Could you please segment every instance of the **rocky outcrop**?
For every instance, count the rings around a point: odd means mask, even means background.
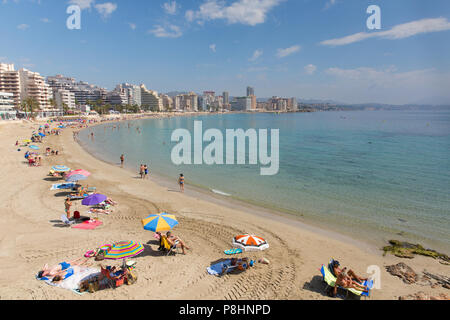
[[[419,280],[419,276],[415,273],[413,269],[404,263],[402,262],[395,265],[387,266],[386,268],[387,272],[394,276],[396,276],[402,279],[404,283],[411,284],[415,283]]]
[[[414,258],[414,255],[421,255],[431,257],[437,259],[439,259],[442,264],[450,264],[450,259],[447,255],[443,254],[431,249],[426,249],[419,244],[414,244],[406,242],[402,242],[397,240],[389,240],[390,246],[383,247],[384,255],[389,252],[398,257],[403,258],[407,258],[411,259]]]

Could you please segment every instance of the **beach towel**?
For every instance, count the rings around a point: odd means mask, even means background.
[[[74,228],[86,230],[91,230],[95,229],[103,224],[103,222],[99,221],[90,220],[83,222],[83,223],[72,226],[72,228]]]
[[[238,248],[233,249],[226,250],[223,252],[227,255],[232,255],[239,254],[243,252],[242,249]]]
[[[230,259],[219,263],[212,265],[209,267],[207,267],[207,272],[211,275],[220,276],[224,267],[229,269],[226,270],[229,272],[233,269],[228,268],[229,267],[231,266],[231,259]]]
[[[71,189],[76,185],[73,183],[62,183],[58,184],[53,184],[51,188],[49,189],[52,190],[56,190],[67,189]]]
[[[331,272],[328,268],[323,265],[322,266],[321,271],[323,278],[324,281],[331,287],[335,287],[335,284],[337,279]],[[370,295],[370,291],[373,287],[373,280],[369,279],[362,284],[363,286],[367,286],[369,288],[369,292],[364,292],[351,288],[345,288],[339,287],[350,292],[358,296],[363,296],[367,297]]]
[[[101,275],[101,272],[99,268],[94,268],[80,267],[79,272],[75,272],[72,276],[58,283],[53,283],[52,280],[45,277],[43,278],[35,278],[38,280],[43,281],[47,284],[51,286],[60,288],[70,290],[78,294],[81,293],[78,291],[80,283],[83,281],[88,280]]]

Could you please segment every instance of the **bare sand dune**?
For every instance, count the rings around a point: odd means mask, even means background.
[[[401,295],[423,291],[435,295],[446,293],[446,289],[405,284],[385,271],[384,267],[404,260],[391,256],[382,257],[381,251],[367,245],[326,236],[309,228],[302,228],[287,219],[264,215],[259,216],[240,208],[225,206],[205,200],[201,194],[183,194],[169,190],[177,190],[175,176],[173,186],[164,187],[150,180],[144,181],[136,178],[136,174],[93,158],[74,142],[71,129],[66,129],[62,135],[47,137],[42,146],[49,146],[60,151],[60,156],[43,157],[43,167],[28,167],[23,156],[25,151],[18,152],[14,144],[16,140],[27,138],[40,124],[22,123],[0,124],[1,181],[0,204],[0,299],[62,299],[66,300],[133,299],[330,299],[324,294],[319,267],[334,257],[364,276],[369,265],[378,265],[381,269],[382,290],[374,290],[372,299],[396,299]],[[123,240],[141,241],[145,246],[145,252],[136,258],[138,281],[135,285],[100,291],[93,294],[77,295],[70,291],[51,287],[35,279],[35,275],[45,263],[53,265],[80,257],[87,251],[103,244]],[[103,225],[95,230],[81,230],[63,227],[59,218],[64,212],[64,192],[49,191],[52,181],[47,175],[51,165],[64,164],[74,169],[86,169],[93,174],[83,184],[97,187],[98,192],[107,195],[119,203],[110,215],[98,215]],[[223,250],[231,248],[232,237],[242,233],[253,233],[263,236],[271,245],[265,252],[245,254],[251,258],[267,257],[271,263],[257,266],[244,273],[227,275],[220,278],[208,275],[205,268],[213,262],[225,258]],[[164,210],[178,216],[179,224],[173,231],[193,249],[185,255],[163,256],[157,250],[158,245],[151,232],[143,230],[141,220],[151,213],[159,213]],[[448,267],[428,258],[417,257],[407,261],[417,272],[424,270],[448,275]],[[86,215],[86,209],[78,200],[72,208]],[[92,266],[99,265],[93,260]]]

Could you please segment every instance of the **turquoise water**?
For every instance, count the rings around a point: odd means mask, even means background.
[[[137,171],[141,163],[148,164],[152,172],[176,180],[179,173],[184,173],[187,182],[208,189],[219,190],[235,198],[263,206],[301,216],[312,223],[327,227],[356,237],[379,243],[391,238],[419,242],[439,250],[450,252],[450,111],[376,111],[332,112],[288,114],[238,114],[139,120],[117,124],[106,124],[80,132],[83,147],[105,161],[116,163],[123,152],[126,156],[126,165]],[[176,143],[171,141],[171,133],[178,128],[185,128],[193,132],[193,120],[203,120],[203,128],[233,129],[266,128],[280,129],[280,170],[276,176],[260,176],[260,166],[244,165],[209,165],[176,166],[172,164],[170,154]],[[89,138],[90,131],[94,131],[94,141]]]

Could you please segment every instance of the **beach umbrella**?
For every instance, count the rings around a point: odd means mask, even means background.
[[[87,179],[87,176],[76,174],[74,175],[72,175],[68,177],[66,177],[66,181],[69,182],[76,182],[78,181]]]
[[[107,196],[100,194],[94,194],[82,200],[82,205],[88,206],[95,205],[99,204],[107,200]]]
[[[104,258],[114,260],[130,258],[135,256],[143,252],[144,248],[142,244],[138,242],[130,241],[122,241],[124,242],[119,242],[113,245],[109,251],[105,254]]]
[[[55,165],[57,166],[53,166],[52,169],[53,170],[56,172],[66,172],[70,171],[70,168],[66,167],[68,166],[60,165]]]
[[[244,235],[239,235],[233,238],[233,246],[239,248],[240,248],[245,251],[262,251],[269,248],[269,245],[266,240],[258,236],[246,234]]]
[[[77,169],[79,170],[74,170],[69,172],[67,175],[67,177],[69,177],[73,175],[82,175],[87,177],[91,175],[91,173],[85,170]]]
[[[26,139],[21,142],[26,143],[30,143],[33,141],[29,139]]]
[[[35,150],[39,150],[39,147],[35,146],[36,145],[33,145],[29,146],[29,148]]]
[[[45,134],[40,132],[39,135],[39,136],[43,137],[47,136]]]
[[[155,232],[166,231],[170,230],[178,224],[178,221],[177,221],[175,216],[166,213],[163,213],[159,214],[153,214],[142,220],[142,224],[145,230],[147,230]]]

